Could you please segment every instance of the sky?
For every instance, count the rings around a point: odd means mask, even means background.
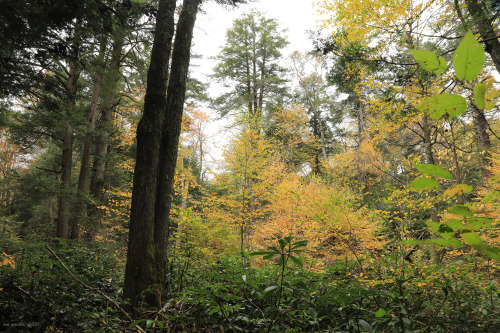
[[[289,44],[282,52],[285,61],[294,50],[306,52],[311,50],[313,46],[307,35],[308,30],[317,31],[317,26],[313,4],[316,0],[259,0],[245,5],[241,5],[235,9],[221,6],[212,1],[206,1],[201,8],[203,12],[198,15],[195,27],[194,33],[192,54],[202,56],[202,59],[192,59],[191,64],[191,70],[194,77],[204,82],[209,82],[209,88],[208,92],[211,97],[216,97],[223,88],[215,82],[211,81],[208,77],[212,72],[215,62],[213,58],[219,53],[225,42],[226,31],[232,27],[233,21],[252,9],[262,12],[266,18],[277,20],[279,28],[284,30]],[[227,142],[229,134],[224,129],[229,122],[228,118],[224,120],[214,121],[207,130],[212,137],[211,148],[215,159],[219,159],[222,150]],[[203,110],[216,117],[215,111],[210,110],[204,105]]]
[[[202,9],[205,13],[201,13],[197,18],[194,35],[194,53],[202,55],[206,58],[215,56],[224,44],[226,31],[231,28],[234,20],[246,12],[253,8],[263,13],[268,18],[277,19],[280,28],[287,30],[286,34],[290,43],[284,51],[285,57],[295,50],[309,51],[312,47],[312,43],[308,39],[306,32],[308,30],[316,30],[316,25],[314,13],[313,4],[316,0],[259,0],[246,5],[242,5],[235,9],[226,8],[219,5],[212,1],[208,1],[203,4]]]

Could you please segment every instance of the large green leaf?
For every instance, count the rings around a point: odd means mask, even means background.
[[[447,170],[440,166],[433,164],[419,164],[421,165],[416,165],[415,168],[425,175],[447,179],[452,179],[453,175]]]
[[[482,69],[485,61],[485,55],[483,47],[478,42],[472,33],[468,31],[455,51],[453,61],[456,77],[462,80],[471,80],[475,79]]]
[[[468,207],[461,205],[455,205],[451,207],[450,206],[449,211],[452,213],[456,215],[467,217],[472,217],[474,214],[474,212],[470,211]]]
[[[492,247],[488,245],[481,239],[480,235],[475,232],[468,232],[466,233],[462,233],[462,238],[466,244],[476,249],[484,255],[491,259],[500,260],[500,252],[498,247]]]
[[[431,118],[435,120],[438,120],[446,114],[450,117],[454,117],[459,115],[463,113],[467,110],[467,103],[465,98],[459,95],[449,94],[440,94],[436,95],[422,99],[420,103],[417,107],[420,110],[428,113]]]
[[[410,49],[410,53],[411,52],[415,60],[423,69],[433,73],[438,74],[442,73],[446,70],[447,66],[446,60],[442,56],[438,56],[432,52],[420,50]]]
[[[419,190],[429,190],[434,188],[438,186],[440,184],[436,180],[431,178],[420,177],[415,179],[407,186]]]

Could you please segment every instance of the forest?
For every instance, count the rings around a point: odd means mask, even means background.
[[[500,95],[500,2],[493,0],[319,0],[311,2],[319,26],[308,34],[314,48],[285,54],[290,38],[277,19],[258,9],[261,0],[0,0],[0,332],[500,332],[500,105],[496,105]],[[194,75],[193,61],[205,55],[193,53],[195,25],[208,3],[243,12],[223,34],[226,40],[211,61],[212,72],[205,81]],[[224,147],[213,147],[214,135],[225,141]]]

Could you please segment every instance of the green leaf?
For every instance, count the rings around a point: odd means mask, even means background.
[[[421,164],[415,166],[417,170],[426,175],[447,179],[452,179],[453,175],[447,170],[437,165],[433,164]]]
[[[463,228],[464,226],[464,225],[460,220],[454,219],[449,219],[446,221],[446,225],[447,225],[454,230],[459,230]]]
[[[496,83],[494,79],[490,77],[482,82],[477,84],[474,88],[474,101],[476,105],[479,109],[486,110],[490,110],[494,108],[497,103],[497,99],[500,95],[500,89],[495,89],[493,84]]]
[[[492,247],[488,245],[481,239],[480,235],[475,232],[470,232],[466,233],[462,233],[462,238],[466,244],[474,248],[480,252],[484,255],[491,259],[500,260],[500,249],[496,247]]]
[[[442,223],[430,221],[426,221],[425,223],[430,229],[433,233],[437,233],[439,232],[439,228],[441,224]]]
[[[485,61],[485,55],[483,47],[479,43],[469,29],[457,48],[454,53],[453,61],[456,77],[461,80],[471,80],[475,79],[482,69]]]
[[[468,222],[471,228],[471,229],[476,230],[484,228],[489,226],[494,221],[490,218],[486,217],[476,217],[468,219]]]
[[[277,253],[271,253],[269,254],[268,254],[264,256],[263,257],[264,260],[268,260],[273,258],[276,254]]]
[[[467,110],[467,104],[466,100],[463,96],[452,94],[440,94],[422,99],[416,107],[423,112],[427,112],[432,119],[438,120],[445,115],[448,114],[449,117],[454,117],[459,115],[463,113]]]
[[[387,312],[383,309],[380,308],[379,310],[375,312],[375,316],[378,318],[379,318],[387,314]]]
[[[284,255],[281,255],[277,263],[278,266],[283,266],[284,264]]]
[[[146,319],[141,319],[137,320],[131,323],[128,328],[133,328],[137,326],[139,324],[143,322],[146,322]]]
[[[218,306],[216,307],[211,309],[211,312],[210,310],[209,315],[211,315],[221,310],[222,309]]]
[[[268,250],[270,250],[270,252],[277,254],[281,253],[279,249],[277,247],[273,246],[269,247],[268,246]]]
[[[453,233],[454,231],[455,230],[448,225],[446,224],[440,224],[438,231],[440,233]]]
[[[486,82],[481,82],[483,83],[478,83],[474,88],[474,101],[476,105],[479,109],[484,110],[486,106]]]
[[[467,217],[471,217],[475,214],[471,211],[470,211],[468,207],[460,205],[455,205],[451,207],[450,206],[449,210],[451,213],[457,215]]]
[[[283,251],[286,246],[287,243],[286,242],[284,239],[279,239],[278,241],[281,251]]]
[[[292,244],[291,249],[292,250],[297,249],[297,248],[306,246],[308,242],[307,240],[302,240],[304,241],[299,241]]]
[[[301,267],[303,266],[302,261],[298,258],[294,256],[291,256],[290,254],[290,260],[296,264]]]
[[[414,59],[423,69],[433,73],[438,74],[442,73],[446,70],[447,66],[446,60],[442,56],[438,56],[432,52],[420,50],[410,49]]]
[[[372,327],[369,323],[364,320],[360,319],[359,322],[359,324],[368,332],[373,332],[373,328]]]
[[[274,290],[279,287],[275,285],[274,286],[270,286],[265,289],[264,292],[269,292]]]
[[[407,186],[419,190],[429,190],[434,188],[438,186],[440,184],[436,180],[431,178],[420,177],[415,179]]]

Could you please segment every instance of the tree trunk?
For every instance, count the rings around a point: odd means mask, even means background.
[[[485,51],[489,53],[496,68],[500,74],[500,43],[498,39],[498,36],[495,31],[495,28],[492,24],[492,20],[488,18],[483,6],[484,2],[477,0],[465,0],[466,5],[469,12],[472,18],[474,25],[480,34],[482,39],[484,42]]]
[[[422,127],[424,142],[424,147],[426,159],[426,163],[434,164],[435,163],[432,150],[431,129],[428,123],[428,116],[425,114],[423,117],[423,122]]]
[[[87,117],[88,125],[87,133],[84,142],[78,184],[78,195],[77,202],[75,206],[75,215],[72,226],[71,239],[78,240],[80,231],[80,221],[84,218],[85,210],[85,204],[86,184],[88,173],[90,166],[90,161],[92,138],[95,127],[95,121],[97,113],[97,108],[101,86],[103,70],[103,63],[107,44],[107,37],[103,35],[100,45],[98,58],[99,64],[97,65],[89,112]]]
[[[155,284],[164,284],[164,277],[156,269],[157,254],[155,250],[155,229],[154,225],[157,181],[160,145],[160,140],[166,104],[166,92],[168,77],[169,63],[174,27],[175,0],[160,0],[156,20],[156,26],[147,81],[147,87],[143,114],[137,128],[137,150],[131,206],[127,258],[123,293],[123,297],[131,299],[133,304],[137,304],[137,297],[145,290]],[[157,302],[158,298],[150,294],[146,301],[153,303]]]
[[[483,149],[488,149],[491,145],[491,141],[488,132],[487,132],[489,127],[488,122],[485,116],[484,111],[477,108],[477,107],[473,106],[474,108],[474,118],[476,134],[478,148]]]
[[[169,219],[178,151],[178,147],[181,128],[191,50],[193,31],[200,0],[184,0],[182,10],[178,20],[174,45],[172,55],[171,71],[168,85],[165,118],[162,128],[158,180],[156,204],[155,208],[154,231],[155,271],[157,279],[163,283],[167,267],[167,241],[169,234]]]
[[[73,46],[73,57],[69,61],[68,80],[66,86],[67,101],[66,106],[66,119],[64,122],[64,132],[62,140],[61,181],[61,191],[58,198],[58,220],[57,224],[56,237],[61,238],[68,238],[68,233],[70,206],[71,174],[72,166],[73,140],[73,127],[69,119],[74,111],[76,103],[77,82],[80,74],[77,68],[77,61],[78,47],[74,41]]]
[[[118,85],[120,77],[120,72],[122,52],[124,41],[124,29],[120,26],[116,26],[113,39],[113,48],[109,68],[103,88],[104,92],[102,112],[98,128],[98,134],[95,145],[94,161],[90,186],[90,192],[94,199],[98,205],[102,200],[105,180],[106,160],[106,156],[108,151],[110,134],[112,130],[112,122],[118,98]],[[94,239],[99,230],[99,210],[95,204],[89,211],[89,229],[87,237],[90,241]]]
[[[362,140],[363,142],[363,137],[366,127],[366,122],[365,115],[363,107],[363,104],[361,100],[361,96],[359,94],[356,98],[356,106],[355,104],[356,110],[356,114],[358,127],[359,145],[360,147]]]

